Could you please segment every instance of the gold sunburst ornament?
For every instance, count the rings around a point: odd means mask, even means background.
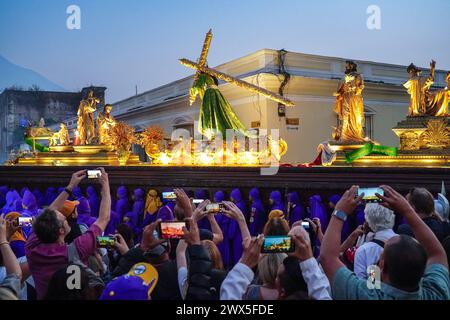
[[[448,145],[450,145],[450,132],[447,128],[447,123],[442,119],[437,120],[432,120],[428,121],[426,131],[421,135],[421,139],[424,146],[429,148],[436,149],[444,148]]]

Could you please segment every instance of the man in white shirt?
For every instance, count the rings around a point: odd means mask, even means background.
[[[392,229],[395,222],[395,215],[392,211],[378,204],[372,203],[367,203],[365,209],[365,219],[373,233],[373,239],[370,241],[365,243],[356,250],[354,264],[354,272],[358,277],[368,279],[367,268],[372,265],[377,265],[384,248],[384,243],[391,238],[397,235]]]

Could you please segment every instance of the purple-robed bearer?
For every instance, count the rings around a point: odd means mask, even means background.
[[[128,192],[126,187],[124,186],[120,186],[117,190],[117,200],[115,208],[115,212],[120,215],[121,219],[122,220],[126,213],[130,211],[130,205],[128,199]]]
[[[44,205],[44,201],[45,199],[43,194],[39,188],[37,187],[35,188],[34,188],[32,192],[35,197],[37,201],[37,204],[38,208],[42,208]]]
[[[117,225],[118,225],[121,223],[121,219],[119,214],[114,211],[111,211],[110,216],[110,220],[105,230],[104,234],[107,235],[111,234],[115,234]]]
[[[283,198],[280,191],[276,190],[271,192],[269,200],[271,205],[270,211],[275,210],[279,210],[286,214],[286,209],[284,203]]]
[[[79,200],[79,204],[77,207],[78,217],[77,222],[80,224],[84,224],[89,228],[96,220],[96,218],[92,217],[91,214],[91,210],[89,205],[89,201],[85,198],[83,197],[77,200],[78,202]]]
[[[88,186],[86,190],[87,198],[89,202],[91,210],[91,214],[93,217],[97,217],[99,216],[100,200],[94,187],[90,185],[91,186]]]
[[[249,217],[249,231],[252,236],[256,236],[261,233],[265,223],[267,219],[267,214],[261,199],[259,189],[257,188],[252,188],[249,193],[249,199],[251,203]]]
[[[22,209],[23,207],[21,214],[24,216],[29,216],[33,217],[38,215],[38,208],[36,199],[32,192],[28,190],[26,190],[23,197],[22,202]]]
[[[13,191],[9,191],[6,193],[5,200],[5,204],[2,208],[2,213],[5,214],[16,211],[15,209],[16,207],[16,197]]]
[[[79,200],[79,199],[84,197],[84,195],[80,187],[79,186],[75,187],[72,191],[72,197],[71,195],[72,200]]]
[[[310,217],[311,219],[315,218],[319,218],[323,233],[326,229],[328,224],[328,219],[327,210],[325,206],[322,201],[322,198],[318,195],[314,195],[309,198],[310,213]]]
[[[348,219],[344,222],[341,234],[341,242],[345,241],[350,234],[351,233],[350,220],[350,219]],[[331,210],[330,210],[329,215],[330,217],[335,208],[336,204],[338,203],[341,198],[341,196],[336,194],[329,197],[329,205]]]
[[[231,219],[228,232],[229,239],[231,243],[230,247],[232,248],[231,253],[231,264],[234,265],[238,262],[242,255],[243,248],[242,247],[242,237],[237,220]],[[237,207],[241,210],[247,222],[248,222],[248,211],[240,190],[238,188],[231,190],[230,196],[230,200],[235,203]]]
[[[8,186],[0,186],[0,208],[4,208],[3,207],[6,203],[6,195],[9,190]]]
[[[223,241],[217,245],[218,248],[221,254],[223,263],[226,268],[230,267],[230,244],[228,232],[230,222],[230,218],[223,214],[220,213],[215,215],[215,218],[222,231],[223,235]],[[219,203],[225,200],[225,193],[219,189],[214,195],[214,202]]]
[[[289,224],[291,225],[296,222],[300,220],[302,220],[306,218],[306,213],[305,209],[300,200],[300,198],[297,192],[295,191],[289,193],[288,199],[289,217]]]
[[[209,199],[209,195],[207,190],[203,189],[197,189],[194,194],[194,198],[196,199],[200,199],[204,200]],[[198,227],[201,229],[206,229],[211,230],[211,226],[207,218],[206,217],[198,221]]]
[[[133,205],[132,210],[126,214],[124,218],[124,222],[131,228],[131,230],[135,231],[135,229],[138,224],[139,217],[143,215],[145,203],[144,202],[144,191],[140,188],[138,188],[134,190],[133,195],[134,201]]]
[[[56,188],[52,187],[48,187],[44,196],[43,205],[44,206],[49,206],[57,197],[58,196]]]

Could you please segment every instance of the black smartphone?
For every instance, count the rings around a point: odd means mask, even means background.
[[[221,204],[219,203],[211,203],[206,206],[206,210],[211,213],[216,214],[220,212],[221,210]]]
[[[289,236],[265,236],[264,241],[261,252],[264,253],[289,253],[294,251],[295,250],[294,246],[294,242],[293,242],[291,237]]]
[[[88,179],[95,179],[100,177],[101,175],[101,170],[95,169],[97,170],[87,170],[87,175]]]
[[[309,230],[310,226],[310,223],[307,221],[303,221],[302,220],[301,225],[305,230]]]
[[[358,197],[364,193],[364,196],[362,200],[367,203],[375,203],[382,202],[382,200],[376,196],[377,193],[381,195],[384,195],[384,191],[382,188],[378,187],[375,187],[371,188],[358,188],[357,197]]]
[[[32,225],[32,217],[18,217],[17,220],[16,224],[21,227],[28,227]]]
[[[182,239],[184,236],[183,227],[187,226],[186,225],[186,222],[180,222],[176,221],[178,222],[161,222],[159,226],[159,238],[162,239]]]
[[[113,236],[98,236],[96,237],[97,245],[98,247],[103,248],[111,248],[115,243],[115,237]]]

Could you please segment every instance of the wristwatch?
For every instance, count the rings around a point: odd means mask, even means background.
[[[346,221],[347,217],[346,213],[340,210],[335,210],[332,215],[344,222]]]
[[[70,190],[70,189],[66,187],[65,189],[64,187],[64,191],[70,196],[72,195],[72,190]]]

